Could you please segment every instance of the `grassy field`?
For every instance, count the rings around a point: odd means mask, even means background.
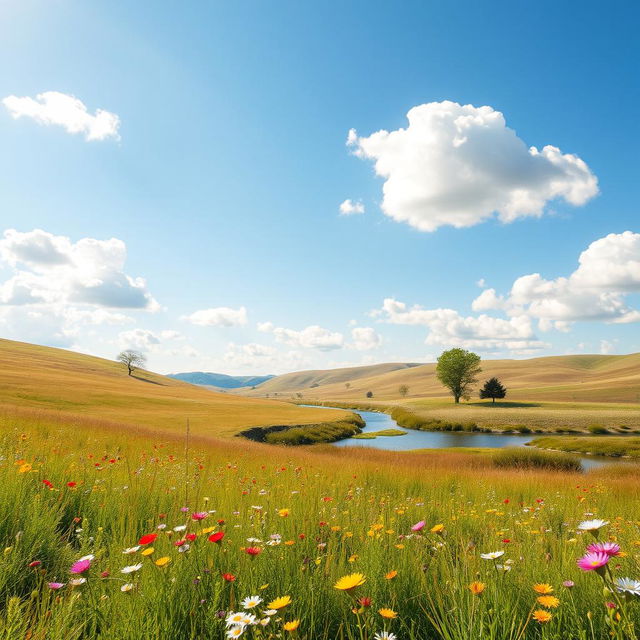
[[[495,468],[492,456],[461,453],[396,453],[315,447],[289,449],[230,439],[183,442],[163,431],[154,438],[88,426],[81,430],[60,423],[52,425],[17,418],[12,428],[4,427],[0,444],[0,631],[0,638],[11,640],[50,638],[119,640],[234,637],[312,640],[372,640],[386,637],[407,640],[534,640],[632,638],[640,622],[640,599],[614,590],[612,578],[640,578],[639,477],[635,470],[605,470],[583,474]],[[625,555],[612,556],[603,575],[579,569],[575,562],[596,537],[578,527],[582,521],[601,517],[608,523],[593,533],[603,540],[617,541]]]
[[[326,411],[303,408],[274,400],[248,399],[229,394],[217,393],[145,371],[139,371],[129,378],[124,367],[114,362],[63,350],[4,340],[0,340],[0,421],[10,423],[14,415],[38,417],[46,422],[60,421],[79,425],[92,424],[97,420],[114,428],[125,425],[131,429],[150,429],[156,432],[162,430],[183,432],[188,418],[194,433],[203,436],[232,436],[247,428],[257,426],[313,424],[344,420],[348,414],[339,412],[328,416]]]
[[[531,402],[571,402],[640,403],[640,353],[626,355],[582,355],[546,357],[523,360],[482,360],[481,381],[496,375],[507,388],[509,400]],[[305,399],[353,401],[366,399],[367,392],[372,391],[374,399],[384,401],[403,401],[400,391],[401,384],[408,387],[408,398],[445,398],[447,393],[435,377],[435,363],[420,366],[394,365],[387,371],[377,368],[382,366],[303,372],[277,377],[253,390],[243,390],[244,394],[263,397],[268,393],[272,398],[275,393],[280,397],[296,397],[300,393]]]
[[[586,437],[578,437],[557,436],[536,438],[532,440],[533,446],[548,449],[554,449],[562,451],[586,453],[588,454],[621,457],[640,458],[640,437],[633,436],[629,437],[611,436],[600,437],[596,436]]]

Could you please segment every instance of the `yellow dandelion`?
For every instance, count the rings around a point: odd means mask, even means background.
[[[29,472],[32,470],[32,465],[29,463],[23,463],[18,469],[19,474],[20,473],[24,473]]]
[[[486,586],[486,584],[481,582],[475,581],[468,585],[469,590],[475,595],[479,595],[485,590]]]
[[[284,626],[284,630],[288,632],[292,632],[296,630],[299,626],[300,622],[299,618],[291,621],[285,622]]]
[[[554,596],[550,595],[545,595],[537,597],[537,602],[541,605],[547,608],[556,608],[559,606],[560,602],[558,598]]]
[[[339,579],[334,586],[334,588],[340,590],[344,591],[348,591],[360,586],[363,585],[366,579],[364,575],[360,573],[355,573],[353,574],[347,575]]]
[[[536,592],[543,595],[547,595],[553,593],[554,590],[552,586],[546,583],[538,583],[533,585],[533,590]]]
[[[553,618],[552,614],[547,611],[539,609],[532,613],[532,618],[539,623],[542,624],[549,622]]]
[[[150,548],[145,548],[141,553],[141,555],[146,556],[148,556],[154,553],[154,548],[152,547],[148,547]]]
[[[444,525],[442,524],[436,524],[430,529],[431,533],[437,534],[441,534],[444,530]]]
[[[393,619],[397,618],[398,613],[389,608],[381,608],[378,612],[383,618],[388,619]]]
[[[399,573],[395,570],[392,570],[385,574],[385,579],[390,580],[394,579],[398,574]]]
[[[271,609],[278,610],[283,609],[291,603],[291,597],[288,595],[282,596],[277,598],[272,601],[267,605],[267,609]]]
[[[286,517],[290,515],[290,509],[286,508],[283,508],[278,510],[278,515],[281,517]]]
[[[159,567],[163,567],[167,565],[171,562],[171,558],[167,556],[163,556],[165,557],[158,558],[155,562],[155,564]]]

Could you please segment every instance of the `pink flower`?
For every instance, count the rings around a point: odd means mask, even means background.
[[[594,553],[604,553],[609,556],[615,556],[619,555],[620,551],[620,547],[617,543],[611,542],[598,542],[596,543],[592,543],[587,546],[587,551]]]
[[[601,552],[588,552],[576,562],[579,568],[585,571],[598,570],[604,567],[609,561],[610,557],[607,553]]]
[[[194,512],[191,517],[195,521],[200,521],[204,519],[208,516],[208,512]]]
[[[417,532],[423,529],[426,523],[422,520],[412,526],[411,529],[412,531]]]
[[[83,559],[76,562],[72,565],[70,569],[70,573],[75,574],[81,574],[88,570],[91,566],[91,560],[87,559]]]
[[[576,585],[575,584],[574,582],[570,580],[567,580],[562,583],[565,588],[572,588]]]
[[[49,582],[48,585],[49,588],[53,590],[57,590],[60,589],[66,585],[64,583],[54,582]]]

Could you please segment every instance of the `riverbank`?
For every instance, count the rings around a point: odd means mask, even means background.
[[[616,458],[627,458],[640,460],[640,437],[630,436],[588,436],[576,437],[554,436],[534,438],[529,445],[541,449],[552,450],[589,455],[595,455]]]

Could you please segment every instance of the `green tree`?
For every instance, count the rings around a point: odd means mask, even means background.
[[[483,399],[491,398],[494,404],[496,398],[501,399],[506,396],[507,390],[495,376],[485,382],[484,387],[480,391],[480,398]]]
[[[477,376],[482,370],[480,366],[480,356],[472,352],[459,348],[454,348],[443,352],[437,360],[436,373],[437,377],[443,385],[449,388],[451,393],[454,397],[455,403],[459,403],[460,398],[469,399],[472,387],[477,381]]]
[[[135,369],[142,367],[146,364],[146,357],[140,352],[133,350],[126,350],[119,353],[117,357],[117,361],[125,365],[128,371],[130,377]]]
[[[372,398],[373,397],[373,393],[372,391],[368,391],[366,394],[367,399],[368,398]]]
[[[409,391],[409,389],[408,385],[404,384],[400,385],[398,390],[400,394],[402,397],[406,397]]]

